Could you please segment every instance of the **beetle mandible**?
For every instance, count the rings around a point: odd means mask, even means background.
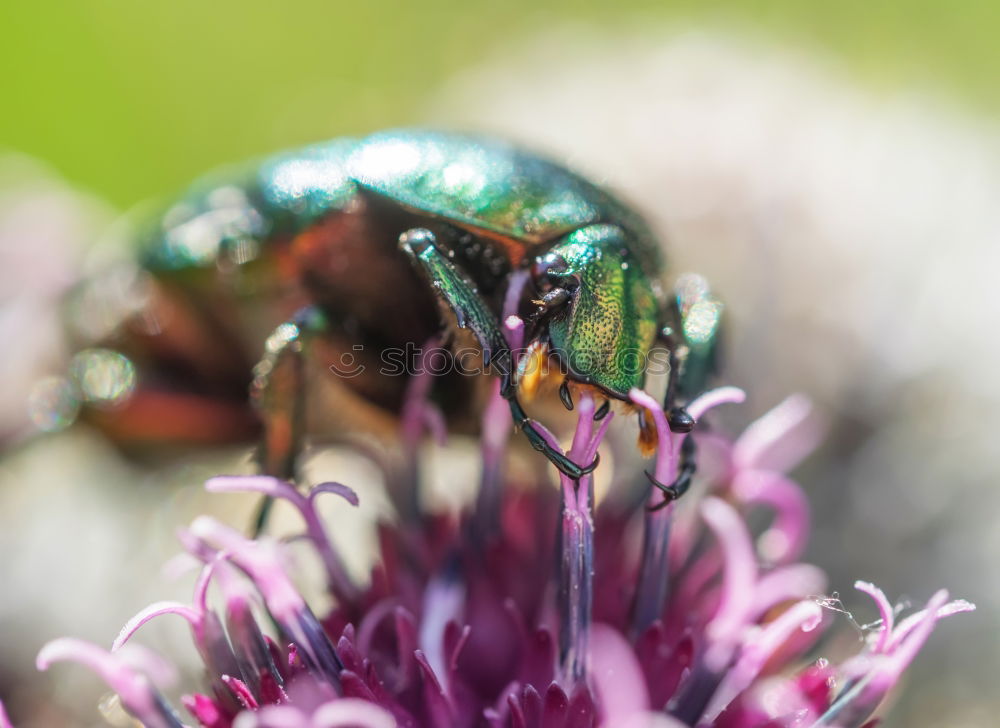
[[[609,402],[628,402],[629,389],[644,385],[645,370],[624,363],[642,361],[657,345],[669,352],[670,372],[665,398],[672,431],[686,433],[694,426],[682,403],[700,391],[713,367],[720,306],[703,285],[683,284],[664,294],[665,265],[657,241],[640,216],[603,189],[554,163],[492,138],[406,129],[326,142],[200,181],[140,236],[141,265],[151,279],[151,294],[140,321],[113,345],[137,365],[139,384],[125,404],[95,417],[122,440],[245,438],[255,431],[245,393],[250,384],[260,420],[259,468],[265,473],[292,480],[303,434],[303,409],[308,398],[303,363],[315,345],[327,356],[369,348],[378,351],[422,343],[443,326],[442,314],[473,334],[487,364],[502,378],[500,393],[508,401],[515,426],[563,473],[578,480],[597,465],[575,463],[547,444],[521,405],[520,396],[531,396],[545,372],[557,372],[561,402],[572,410],[574,392],[585,390],[605,400],[596,416],[607,414]],[[527,323],[527,352],[518,365],[501,331],[500,310],[507,283],[517,270],[531,273],[520,312]],[[360,377],[344,380],[357,395],[390,409],[399,405],[399,385]],[[678,480],[659,484],[667,502],[683,493],[694,471],[694,441],[686,437]],[[262,331],[249,311],[286,310],[288,319]],[[656,434],[642,410],[639,439],[648,451]],[[253,367],[266,340],[265,356]]]

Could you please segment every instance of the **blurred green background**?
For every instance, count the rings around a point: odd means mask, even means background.
[[[422,107],[422,98],[453,72],[509,48],[515,53],[518,37],[569,22],[608,24],[704,22],[743,26],[808,48],[824,50],[845,63],[865,83],[889,89],[915,80],[950,89],[971,105],[992,111],[1000,105],[1000,48],[995,33],[1000,6],[987,0],[883,2],[856,0],[828,3],[795,0],[702,2],[627,0],[618,3],[509,1],[476,3],[433,0],[416,3],[295,0],[279,3],[107,0],[65,0],[49,3],[0,3],[2,97],[0,144],[47,161],[70,180],[121,206],[170,191],[212,165],[335,135],[411,122]]]

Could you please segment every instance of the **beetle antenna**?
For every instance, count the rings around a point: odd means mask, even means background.
[[[538,307],[532,317],[537,321],[558,310],[571,300],[572,296],[572,292],[566,288],[560,287],[552,289],[540,299],[533,299],[532,303]]]

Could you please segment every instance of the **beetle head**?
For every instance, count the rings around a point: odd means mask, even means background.
[[[538,302],[538,337],[549,341],[549,352],[556,356],[569,381],[596,386],[604,396],[626,401],[631,387],[643,385],[646,359],[655,340],[659,307],[649,278],[629,251],[629,240],[625,231],[613,225],[592,225],[569,234],[535,262],[534,278],[542,296]]]

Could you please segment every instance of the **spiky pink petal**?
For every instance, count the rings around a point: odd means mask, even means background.
[[[195,609],[178,602],[163,601],[151,604],[139,612],[126,623],[112,644],[111,651],[117,651],[133,636],[138,629],[148,622],[157,617],[169,614],[174,614],[183,618],[190,624],[193,629],[200,629],[202,625],[203,615]]]
[[[724,567],[720,602],[715,614],[706,627],[706,635],[711,645],[706,654],[706,663],[710,670],[717,672],[723,670],[741,636],[753,609],[753,601],[757,575],[757,566],[748,530],[736,511],[724,501],[713,497],[706,499],[701,508],[702,516],[714,535],[724,555]]]
[[[3,701],[0,701],[0,728],[14,728],[13,724],[10,719],[7,712]]]
[[[822,618],[822,609],[814,601],[802,601],[789,608],[776,619],[764,627],[759,628],[743,642],[738,660],[723,678],[699,724],[711,723],[734,698],[749,687],[760,673],[766,663],[797,631],[811,632],[819,625]]]
[[[786,473],[817,446],[823,428],[810,420],[812,405],[808,397],[796,394],[788,397],[745,429],[743,433],[736,441],[733,448],[733,459],[738,469],[763,469]]]
[[[146,677],[127,664],[120,653],[112,653],[88,642],[70,638],[60,638],[46,644],[35,659],[38,670],[47,671],[55,662],[70,661],[80,663],[90,668],[120,697],[124,708],[149,728],[183,728],[181,721],[169,707]]]

